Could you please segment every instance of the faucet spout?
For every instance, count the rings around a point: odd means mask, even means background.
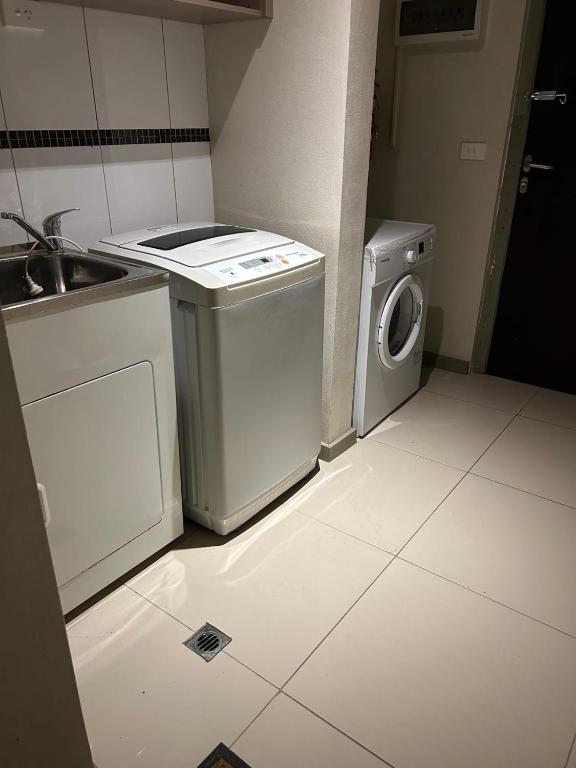
[[[49,252],[54,252],[58,250],[58,245],[50,241],[38,230],[31,224],[22,217],[14,213],[8,212],[0,212],[0,218],[14,221],[16,223],[36,240],[43,248]]]

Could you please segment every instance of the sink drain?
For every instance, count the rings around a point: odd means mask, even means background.
[[[212,660],[227,644],[231,642],[231,638],[220,630],[208,623],[207,623],[184,642],[185,646],[199,655],[207,662]]]

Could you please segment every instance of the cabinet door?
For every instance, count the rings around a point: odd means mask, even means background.
[[[24,406],[23,411],[37,482],[41,485],[49,541],[58,584],[61,586],[160,521],[163,515],[153,372],[151,364],[144,362]]]

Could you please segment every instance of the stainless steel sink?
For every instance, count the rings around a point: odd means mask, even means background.
[[[57,302],[59,308],[71,303],[76,304],[92,301],[102,296],[129,289],[136,280],[141,288],[142,279],[154,284],[160,280],[167,281],[168,275],[152,268],[115,261],[91,255],[83,255],[71,250],[52,254],[36,253],[28,261],[28,272],[33,281],[44,289],[39,295],[31,297],[27,291],[24,279],[26,252],[0,254],[0,301],[3,312],[13,314],[17,309],[19,315],[24,311],[28,314],[37,310],[55,307]]]

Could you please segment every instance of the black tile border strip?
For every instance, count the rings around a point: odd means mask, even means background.
[[[85,147],[119,145],[179,143],[186,142],[210,142],[209,128],[172,128],[166,129],[146,128],[144,129],[84,129],[20,130],[0,131],[0,149],[6,149],[68,147]]]

